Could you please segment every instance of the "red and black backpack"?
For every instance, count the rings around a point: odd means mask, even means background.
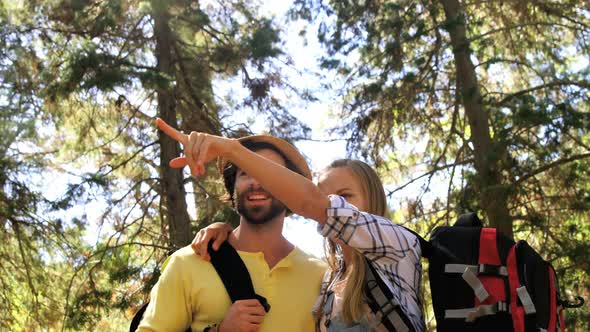
[[[565,302],[560,295],[558,280],[554,268],[524,241],[515,242],[499,233],[495,229],[482,227],[482,223],[474,213],[461,216],[453,226],[436,228],[432,233],[430,241],[421,240],[424,257],[429,259],[429,274],[433,304],[438,332],[484,331],[512,331],[517,332],[542,331],[553,332],[564,331],[563,309],[569,307],[579,307],[585,302],[579,296],[576,304]]]

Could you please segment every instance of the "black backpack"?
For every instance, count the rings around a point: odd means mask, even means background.
[[[577,297],[577,303],[570,303],[561,299],[558,281],[554,268],[523,240],[516,242],[490,228],[484,228],[481,221],[474,212],[460,216],[452,227],[437,227],[433,231],[429,242],[412,230],[406,229],[416,236],[420,244],[423,257],[429,260],[429,272],[432,300],[438,332],[495,332],[499,331],[528,332],[564,332],[563,309],[579,307],[585,303],[582,297]],[[393,297],[389,289],[369,263],[368,264],[365,291],[369,306],[376,312],[384,326],[390,331],[415,331],[400,307],[392,302]]]
[[[270,306],[265,298],[255,293],[251,278],[246,266],[235,249],[227,241],[221,244],[217,251],[212,249],[212,242],[209,243],[208,250],[211,257],[211,262],[221,279],[230,297],[232,303],[239,300],[250,299],[258,299],[267,313],[270,310]],[[146,302],[135,314],[130,325],[130,332],[135,332],[139,325],[149,302]],[[190,332],[190,327],[185,331]]]
[[[453,226],[438,227],[432,232],[430,242],[421,240],[424,256],[429,259],[429,273],[432,299],[438,331],[443,332],[479,331],[550,332],[564,331],[563,308],[580,307],[585,301],[579,296],[577,304],[569,303],[560,297],[559,285],[554,268],[524,241],[514,241],[497,232],[492,228],[484,228],[476,214],[470,213],[461,216]]]

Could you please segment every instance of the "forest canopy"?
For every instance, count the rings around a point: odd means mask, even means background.
[[[366,161],[380,172],[393,206],[391,217],[427,237],[433,227],[450,224],[460,214],[471,211],[509,237],[526,240],[556,267],[564,295],[590,296],[590,31],[590,2],[577,0],[441,1],[386,0],[382,1],[294,0],[286,14],[268,15],[268,4],[256,1],[122,0],[88,0],[0,1],[0,242],[0,331],[54,331],[123,330],[159,276],[160,268],[169,251],[189,244],[197,230],[215,221],[239,222],[236,214],[225,201],[222,180],[212,171],[199,180],[167,163],[183,153],[178,143],[157,131],[153,122],[157,116],[185,132],[196,131],[233,137],[264,131],[295,143],[319,143],[317,138],[346,141],[346,154]],[[311,68],[298,67],[292,44],[292,30],[297,28],[306,52],[319,55]],[[590,309],[567,310],[566,325],[570,331],[590,330]],[[331,119],[323,126],[302,119]],[[434,330],[432,314],[427,314],[429,329]]]

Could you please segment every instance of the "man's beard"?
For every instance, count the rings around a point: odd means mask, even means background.
[[[246,221],[252,224],[259,225],[265,224],[279,215],[286,210],[286,206],[282,203],[266,193],[265,191],[259,189],[255,190],[250,189],[238,194],[237,195],[237,211]],[[257,205],[253,206],[246,206],[246,196],[252,192],[265,192],[270,198],[271,202],[270,207],[267,205],[261,206]]]

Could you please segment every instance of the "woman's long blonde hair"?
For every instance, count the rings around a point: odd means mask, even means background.
[[[387,201],[383,185],[379,177],[372,167],[361,161],[348,159],[339,159],[332,162],[325,170],[326,171],[334,168],[345,167],[349,169],[356,176],[360,183],[367,206],[366,212],[380,216],[385,216],[387,212]],[[364,294],[364,286],[366,269],[365,258],[360,252],[353,250],[351,265],[355,267],[348,273],[348,279],[343,296],[343,302],[342,315],[345,322],[349,323],[360,320],[364,314],[363,309],[363,305],[366,301]],[[338,269],[336,246],[332,240],[327,239],[324,244],[327,259],[332,272],[331,271],[330,283],[333,280],[335,273]]]

